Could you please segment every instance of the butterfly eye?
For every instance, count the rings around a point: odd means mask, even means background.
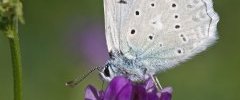
[[[106,77],[110,77],[109,65],[108,67],[108,64],[104,70],[104,72],[103,72]]]

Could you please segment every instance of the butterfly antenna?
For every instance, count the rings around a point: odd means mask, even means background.
[[[89,72],[80,77],[78,77],[71,81],[67,82],[66,83],[65,85],[69,87],[74,87],[80,83],[82,81],[94,71],[97,69],[100,70],[98,69],[102,67],[100,66],[94,68],[90,70],[89,71]]]

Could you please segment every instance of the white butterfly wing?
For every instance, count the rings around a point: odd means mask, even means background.
[[[171,13],[170,12],[168,16],[172,16],[178,21],[171,21],[171,17],[167,18],[167,16],[165,17],[167,22],[162,22],[165,23],[173,23],[171,24],[176,26],[174,26],[168,25],[171,26],[167,28],[166,34],[167,35],[163,36],[163,39],[157,38],[159,39],[153,42],[165,41],[162,43],[163,47],[162,50],[155,47],[148,49],[147,52],[142,55],[142,57],[146,58],[143,62],[150,64],[154,72],[155,71],[164,70],[168,68],[170,68],[177,64],[186,60],[200,52],[204,50],[209,46],[214,43],[217,38],[217,31],[216,33],[217,25],[219,19],[218,15],[214,12],[213,8],[213,4],[211,0],[185,0],[185,2],[181,2],[184,0],[177,0],[173,1],[170,1],[170,3],[175,4],[180,6],[176,7],[176,12]],[[175,27],[176,30],[172,31]],[[176,19],[176,15],[178,16]],[[164,44],[166,45],[164,48]],[[184,9],[182,10],[179,9]]]
[[[120,34],[123,27],[122,27],[125,23],[127,18],[129,17],[128,14],[130,10],[131,12],[132,4],[137,0],[131,0],[127,1],[123,0],[104,0],[104,5],[105,23],[105,33],[107,42],[108,50],[109,52],[113,50],[120,50]]]
[[[123,0],[127,3],[123,4],[119,3],[120,0],[105,0],[105,8],[106,32],[108,47],[110,49],[114,48],[123,52],[125,56],[131,59],[138,57],[146,66],[150,72],[154,73],[170,68],[179,63],[204,50],[216,40],[216,29],[219,18],[213,9],[212,0]]]

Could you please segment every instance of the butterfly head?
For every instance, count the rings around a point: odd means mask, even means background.
[[[103,79],[107,81],[111,81],[116,75],[115,71],[116,69],[116,68],[113,64],[109,63],[108,62],[100,72],[100,75]]]

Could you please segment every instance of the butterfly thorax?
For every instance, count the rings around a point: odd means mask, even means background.
[[[135,82],[140,82],[145,80],[149,78],[149,75],[147,73],[147,69],[145,68],[143,63],[136,58],[132,59],[127,58],[121,51],[116,51],[108,53],[110,54],[110,58],[107,62],[104,68],[101,73],[101,75],[105,80],[110,81],[116,76],[122,76],[126,77],[131,80]]]

